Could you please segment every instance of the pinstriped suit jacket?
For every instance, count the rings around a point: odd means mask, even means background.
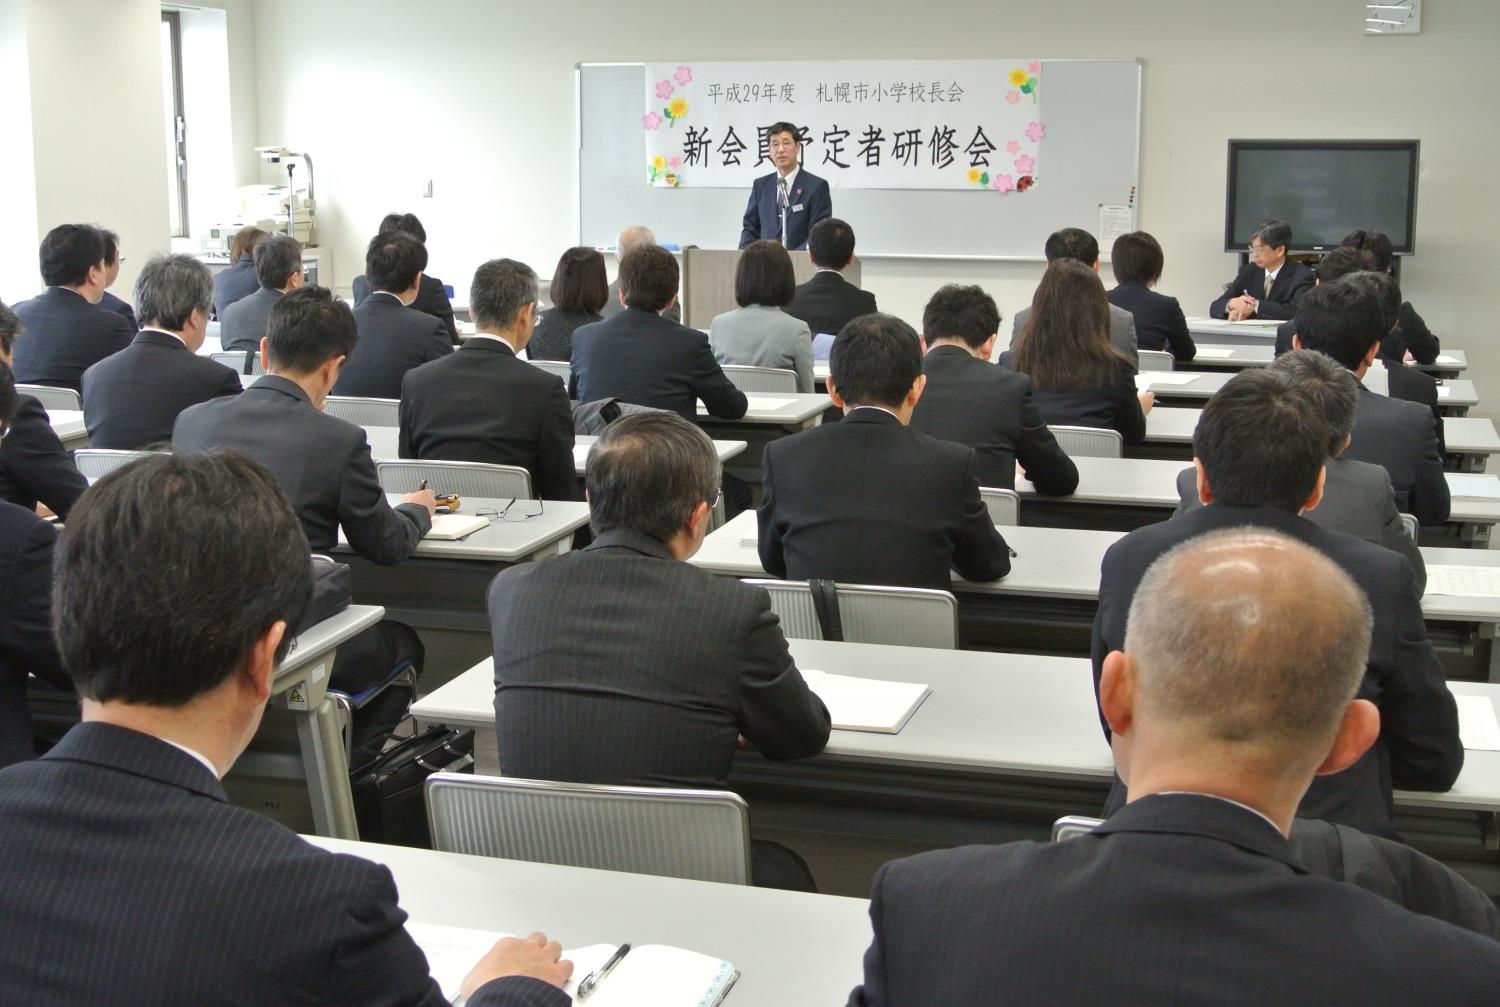
[[[427,972],[424,956],[405,932],[393,881],[385,866],[319,850],[268,818],[228,804],[221,783],[188,755],[149,735],[97,722],[76,726],[47,756],[0,771],[0,1003],[61,1005],[150,1004],[154,1007],[318,1005],[443,1007],[447,1002]],[[510,977],[485,984],[468,1002],[475,1007],[566,1007],[565,993],[537,980]]]

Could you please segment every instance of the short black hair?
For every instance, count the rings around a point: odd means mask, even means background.
[[[234,452],[212,452],[204,455],[152,454],[109,473],[88,489],[73,507],[57,549],[53,593],[53,625],[61,659],[82,696],[90,699],[177,708],[219,685],[243,665],[256,641],[278,620],[289,626],[275,658],[283,658],[312,591],[308,542],[289,501],[268,471]]]
[[[90,268],[103,266],[109,257],[107,243],[102,231],[93,225],[65,224],[54,228],[47,233],[40,245],[39,256],[40,272],[46,286],[78,286],[87,282]]]
[[[560,257],[554,272],[549,292],[552,304],[562,310],[597,315],[609,299],[609,285],[604,257],[597,249],[585,246],[578,246],[566,250]]]
[[[1328,283],[1351,273],[1374,269],[1374,257],[1366,251],[1348,246],[1341,246],[1331,250],[1322,257],[1315,268],[1315,273],[1319,282]]]
[[[379,234],[369,242],[366,254],[366,276],[373,290],[398,293],[408,290],[427,266],[428,254],[424,243],[404,231],[390,230]]]
[[[924,336],[929,346],[937,340],[959,338],[972,348],[977,349],[999,330],[1001,316],[994,299],[979,286],[950,284],[941,288],[931,297],[924,310],[922,323]]]
[[[843,220],[830,217],[818,222],[811,230],[808,242],[808,248],[811,260],[816,267],[843,270],[852,260],[855,249],[855,235],[851,226]]]
[[[668,541],[682,529],[699,503],[714,504],[720,489],[721,465],[712,441],[702,429],[673,412],[653,410],[625,415],[608,425],[589,453],[586,471],[586,483],[592,530],[596,536],[617,528],[629,529],[661,541]]]
[[[1202,463],[1215,503],[1246,507],[1269,506],[1296,514],[1313,492],[1329,446],[1329,426],[1314,400],[1287,374],[1267,369],[1241,371],[1210,399],[1200,416],[1193,438],[1194,454]]]
[[[272,306],[267,329],[267,353],[269,365],[274,369],[299,374],[312,372],[329,360],[339,356],[347,357],[353,354],[358,336],[353,314],[347,303],[335,297],[329,289],[307,284],[283,296]]]
[[[13,373],[9,366],[0,360],[0,434],[8,430],[14,418],[18,403],[18,398]]]
[[[1263,246],[1271,248],[1283,248],[1290,245],[1293,234],[1291,227],[1284,221],[1274,218],[1270,218],[1261,222],[1252,233],[1251,241],[1259,238]]]
[[[1370,253],[1373,257],[1375,270],[1388,272],[1391,268],[1394,258],[1393,243],[1386,233],[1379,231],[1369,231],[1361,229],[1350,233],[1342,240],[1341,245],[1361,249]]]
[[[100,228],[100,232],[105,241],[106,255],[104,262],[106,266],[112,266],[116,263],[119,252],[119,238],[116,232],[105,228]]]
[[[802,133],[801,129],[792,123],[785,121],[777,121],[768,127],[766,136],[768,140],[783,132],[790,133],[799,144],[802,142]]]
[[[19,317],[0,300],[0,352],[9,357],[13,354],[16,341],[19,337],[21,332],[21,323]]]
[[[1373,270],[1365,270],[1348,274],[1347,279],[1374,296],[1380,305],[1383,321],[1382,331],[1387,334],[1399,323],[1400,309],[1403,299],[1399,285],[1395,279],[1387,273]]]
[[[470,310],[475,322],[483,327],[507,328],[514,324],[520,311],[527,305],[535,304],[539,295],[539,286],[537,274],[527,264],[511,259],[496,259],[484,263],[476,270],[470,286]]]
[[[1329,439],[1328,455],[1335,455],[1342,449],[1344,440],[1352,434],[1358,398],[1358,384],[1352,373],[1325,354],[1305,349],[1285,353],[1275,358],[1270,367],[1272,371],[1285,374],[1316,403],[1328,427]]]
[[[261,287],[281,291],[294,276],[302,272],[302,249],[300,243],[287,235],[270,235],[254,248],[253,259],[257,279]]]
[[[1092,234],[1082,229],[1069,227],[1052,233],[1045,242],[1044,251],[1046,259],[1050,262],[1062,259],[1070,259],[1091,267],[1099,261],[1099,248],[1097,240]]]
[[[790,305],[795,295],[796,283],[794,268],[790,256],[784,246],[778,241],[762,239],[750,243],[742,251],[736,268],[735,299],[739,306],[759,305],[783,308]]]
[[[830,379],[838,395],[850,406],[867,405],[894,408],[901,405],[922,371],[922,358],[919,337],[909,324],[897,317],[881,313],[872,313],[857,318],[846,324],[836,337],[830,355]]]
[[[426,231],[417,216],[411,213],[389,213],[382,220],[377,233],[397,231],[409,234],[425,244],[427,237]]]
[[[1380,300],[1373,291],[1351,280],[1355,273],[1331,282],[1319,284],[1305,294],[1298,304],[1294,321],[1294,330],[1301,347],[1324,353],[1351,370],[1357,370],[1372,346],[1380,342],[1388,332]]]
[[[1123,234],[1113,243],[1111,254],[1111,267],[1117,283],[1134,283],[1149,285],[1160,279],[1164,266],[1164,253],[1158,241],[1149,232],[1136,231]]]
[[[664,310],[677,294],[680,277],[679,268],[673,254],[657,244],[629,249],[619,261],[619,286],[628,307],[656,313]]]

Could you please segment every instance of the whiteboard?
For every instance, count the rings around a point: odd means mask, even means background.
[[[1100,205],[1138,205],[1141,63],[1133,60],[1044,60],[1047,173],[1032,192],[1003,195],[983,190],[913,190],[832,188],[834,215],[853,225],[861,258],[882,257],[986,258],[1040,260],[1046,236],[1061,227],[1076,226],[1097,234]],[[644,87],[644,64],[583,64],[577,67],[580,244],[611,247],[622,226],[645,223],[663,243],[735,249],[749,190],[710,188],[660,188],[647,185],[641,166],[644,148],[639,125]]]

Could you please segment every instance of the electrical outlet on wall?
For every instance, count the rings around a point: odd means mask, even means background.
[[[434,183],[432,179],[429,179],[424,182],[422,196],[424,198],[432,198],[434,191]]]

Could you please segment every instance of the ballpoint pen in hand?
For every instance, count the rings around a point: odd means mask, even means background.
[[[592,972],[581,981],[577,988],[577,999],[583,1000],[589,997],[597,988],[599,984],[608,976],[631,949],[631,945],[627,943],[621,945],[611,957],[599,968]]]

